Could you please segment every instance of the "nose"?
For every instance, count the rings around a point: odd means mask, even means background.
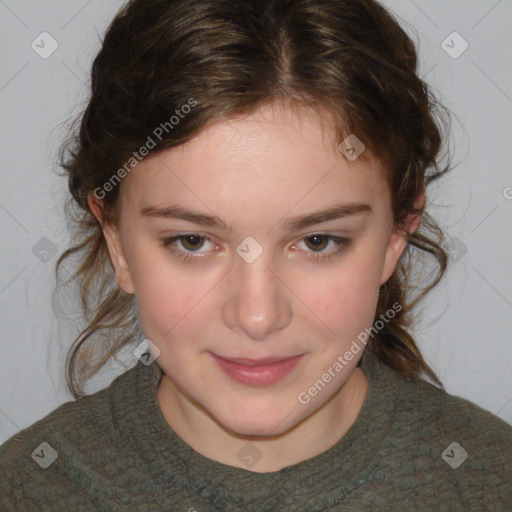
[[[262,256],[252,263],[247,263],[240,258],[236,263],[231,275],[230,288],[223,310],[223,317],[225,325],[237,331],[254,340],[264,340],[275,331],[283,329],[290,323],[292,314],[290,298],[286,288],[276,276],[273,270],[268,267],[268,261]]]

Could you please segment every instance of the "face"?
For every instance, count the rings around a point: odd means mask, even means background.
[[[240,434],[261,435],[283,433],[334,399],[351,375],[363,351],[355,355],[316,396],[303,394],[348,350],[359,334],[372,325],[380,286],[389,279],[407,242],[393,231],[390,194],[374,159],[348,161],[314,113],[268,106],[247,117],[224,121],[207,129],[184,145],[152,155],[141,161],[121,183],[121,215],[119,229],[103,226],[118,283],[126,293],[134,293],[144,334],[161,350],[157,361],[181,395],[180,400],[203,411],[224,428]],[[282,362],[261,365],[268,357]]]

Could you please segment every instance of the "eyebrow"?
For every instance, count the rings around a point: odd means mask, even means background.
[[[345,217],[364,213],[368,214],[373,211],[370,205],[361,203],[354,203],[350,204],[340,204],[332,206],[320,211],[290,218],[285,223],[285,229],[292,231],[303,229],[320,223]],[[148,206],[141,209],[140,213],[144,216],[163,218],[178,219],[184,220],[195,224],[221,228],[233,232],[219,216],[206,214],[176,205],[162,207]]]
[[[165,218],[171,218],[184,220],[192,223],[226,229],[227,227],[224,221],[216,215],[212,215],[206,214],[175,205],[164,207],[159,207],[149,206],[141,209],[140,213],[145,216]]]
[[[288,219],[285,223],[286,228],[291,231],[303,229],[313,225],[319,224],[324,222],[362,213],[369,214],[373,211],[370,205],[361,203],[352,203],[354,204],[338,205],[332,206],[320,211],[295,217]]]

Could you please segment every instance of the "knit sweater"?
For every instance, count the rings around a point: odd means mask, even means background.
[[[159,408],[156,391],[162,371],[156,363],[146,366],[140,362],[99,392],[62,405],[45,417],[12,437],[0,447],[0,511],[178,511],[182,512],[345,511],[465,511],[512,511],[512,427],[469,401],[453,396],[423,380],[408,380],[384,364],[374,361],[362,367],[369,380],[368,392],[356,421],[342,439],[329,449],[309,459],[274,472],[261,473],[220,463],[196,452],[171,429]]]

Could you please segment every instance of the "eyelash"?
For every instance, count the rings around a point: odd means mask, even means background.
[[[317,236],[326,237],[330,241],[334,242],[339,247],[326,253],[314,252],[308,253],[310,258],[315,262],[323,262],[331,260],[339,256],[347,249],[351,242],[351,239],[325,234],[327,233],[312,233],[312,234],[302,237],[300,241]],[[181,240],[189,236],[197,236],[203,239],[211,242],[210,238],[199,233],[188,233],[166,238],[162,240],[162,247],[169,247],[171,252],[180,260],[188,264],[198,257],[198,256],[193,253],[186,253],[172,246],[176,241]]]

